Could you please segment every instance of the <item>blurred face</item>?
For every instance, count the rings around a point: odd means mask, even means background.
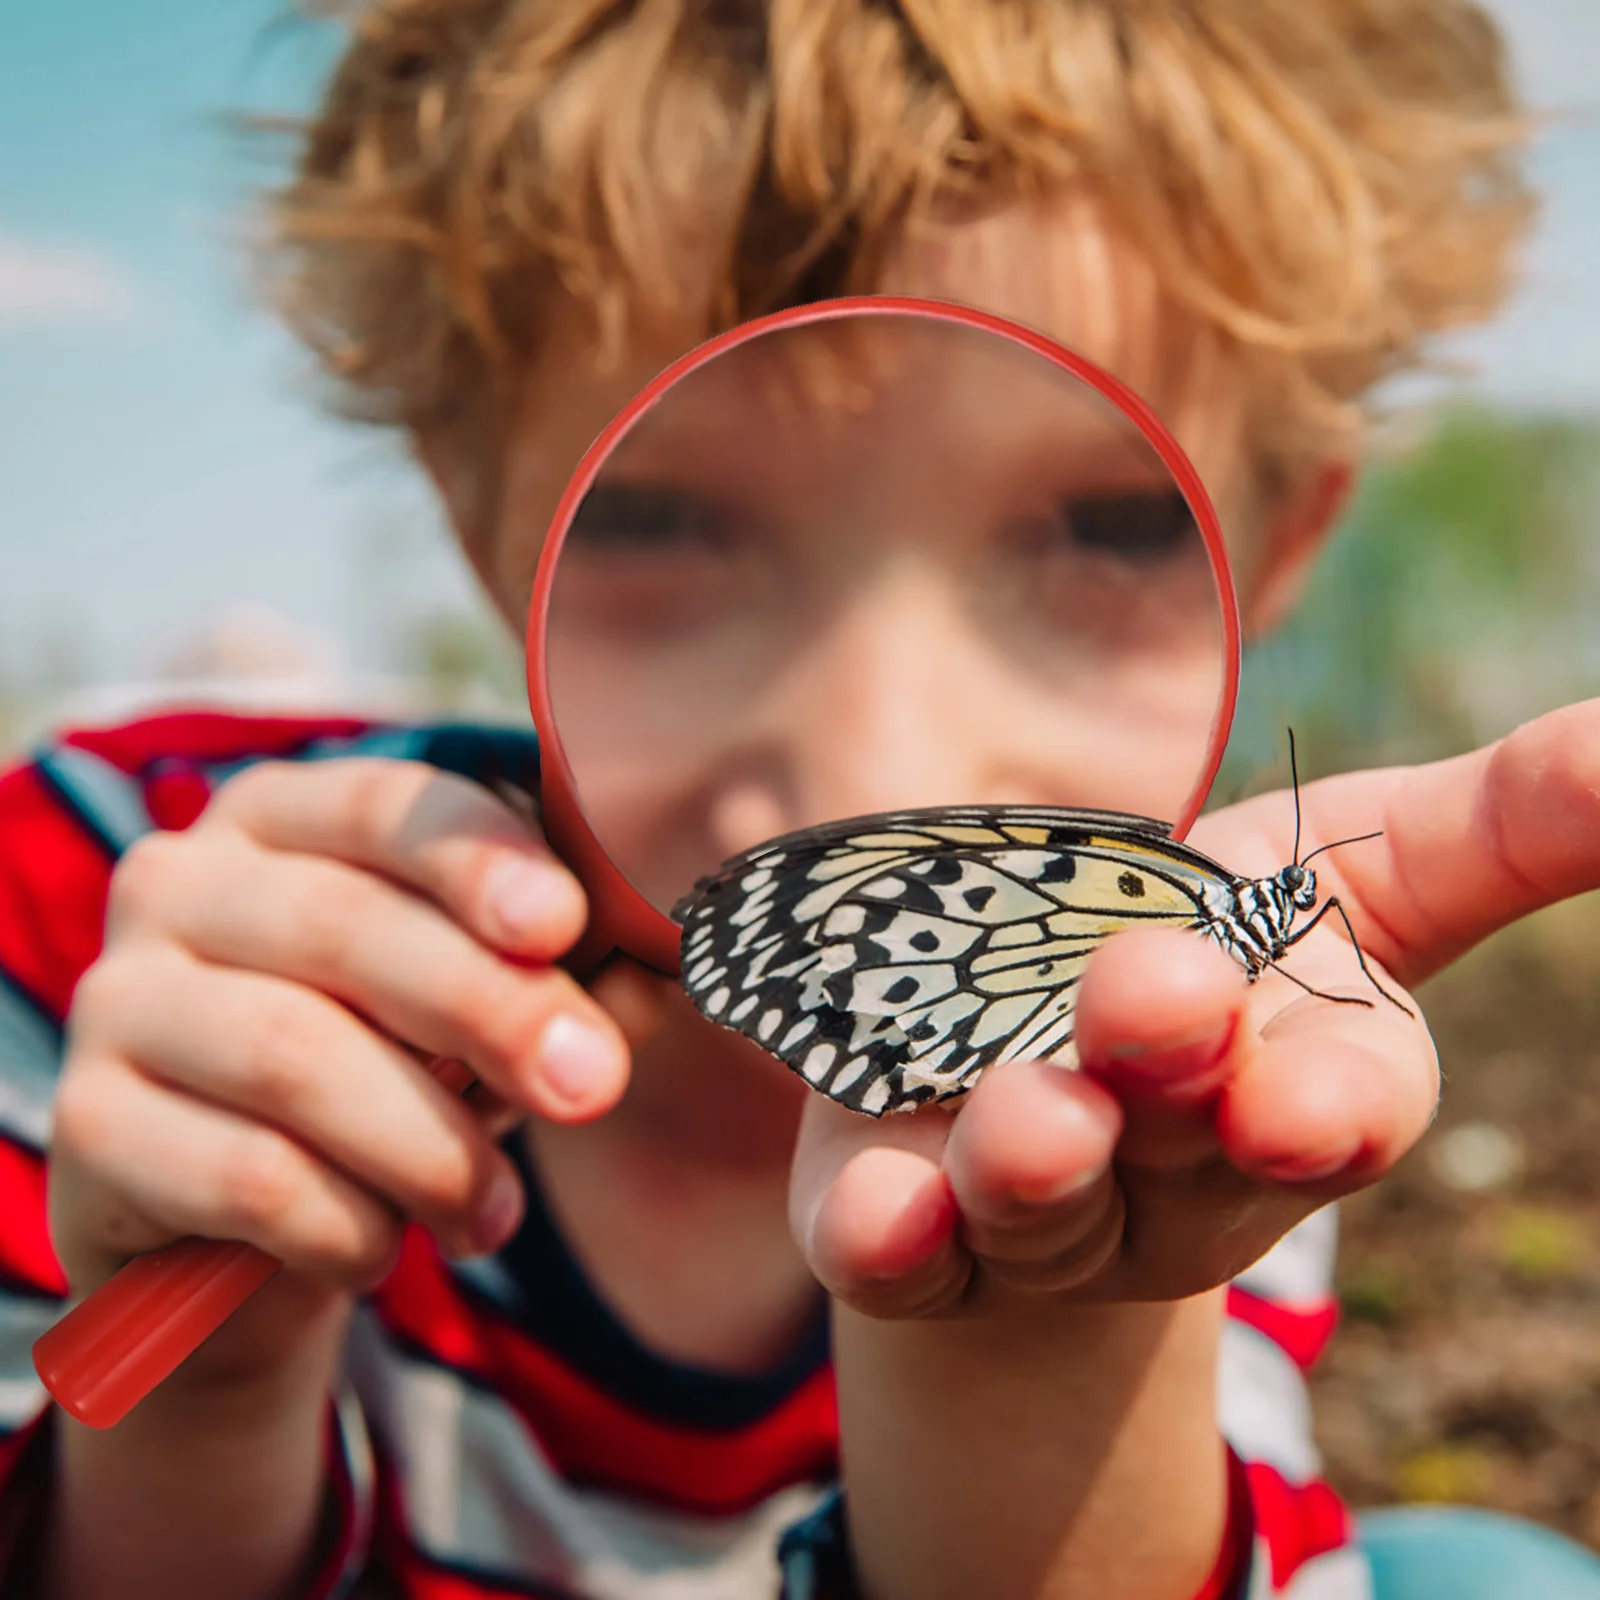
[[[1195,785],[1212,725],[1224,663],[1217,592],[1207,552],[1181,493],[1138,429],[1088,387],[1029,352],[965,328],[877,322],[853,329],[801,330],[749,343],[691,374],[633,429],[603,469],[567,538],[552,600],[548,668],[554,709],[585,811],[614,861],[662,909],[734,851],[797,826],[871,811],[960,802],[1078,803],[1172,817]],[[1064,204],[1047,215],[1013,210],[904,250],[882,288],[977,305],[1039,328],[1118,374],[1162,414],[1227,514],[1245,492],[1238,381],[1205,340],[1161,313],[1148,272],[1109,240],[1088,208]],[[598,374],[577,346],[552,348],[528,381],[508,452],[500,522],[481,568],[509,618],[521,625],[541,542],[567,479],[593,435],[666,363],[698,341],[692,333],[632,352],[622,371]]]
[[[981,330],[902,320],[785,329],[742,346],[689,375],[646,415],[604,467],[566,537],[550,603],[546,663],[557,726],[590,822],[615,862],[663,909],[735,850],[790,829],[838,817],[924,804],[1069,801],[1174,815],[1196,780],[1217,704],[1224,651],[1212,565],[1186,501],[1144,436],[1090,386],[1030,351]]]

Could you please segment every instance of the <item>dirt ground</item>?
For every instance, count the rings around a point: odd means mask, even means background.
[[[1439,1120],[1421,1144],[1385,1182],[1342,1206],[1340,1289],[1345,1321],[1312,1380],[1319,1434],[1330,1479],[1358,1507],[1404,1500],[1472,1503],[1534,1518],[1600,1549],[1600,897],[1544,912],[1493,940],[1423,989],[1421,999],[1438,1043],[1446,1083]]]

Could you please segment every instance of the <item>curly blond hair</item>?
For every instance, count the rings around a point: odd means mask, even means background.
[[[1475,0],[378,0],[348,8],[352,39],[307,129],[294,177],[273,197],[271,219],[278,302],[341,388],[345,409],[481,454],[494,448],[508,390],[557,308],[588,313],[602,349],[616,350],[643,318],[694,316],[707,331],[791,302],[871,289],[907,224],[1073,188],[1087,191],[1153,268],[1164,291],[1249,363],[1259,400],[1258,466],[1279,478],[1320,453],[1349,448],[1365,396],[1380,379],[1425,360],[1430,335],[1486,317],[1504,297],[1533,204],[1519,165],[1525,138],[1497,29]]]

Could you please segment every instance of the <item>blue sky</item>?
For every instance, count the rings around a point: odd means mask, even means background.
[[[94,678],[138,673],[166,641],[229,602],[257,601],[341,640],[351,661],[366,665],[381,648],[381,618],[434,605],[470,604],[470,590],[436,531],[428,501],[391,445],[324,419],[308,401],[302,367],[287,343],[251,305],[230,231],[259,168],[221,121],[226,110],[302,103],[327,60],[328,34],[281,23],[289,0],[53,0],[10,10],[0,54],[0,680],[26,681],[63,652]],[[1600,125],[1569,127],[1545,139],[1536,168],[1550,201],[1526,287],[1508,319],[1463,348],[1482,366],[1474,387],[1512,404],[1600,408]],[[1498,0],[1526,90],[1537,104],[1576,110],[1600,107],[1600,0]]]

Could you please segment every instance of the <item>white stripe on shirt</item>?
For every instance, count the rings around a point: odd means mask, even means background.
[[[1309,1216],[1283,1236],[1266,1254],[1234,1280],[1238,1287],[1262,1298],[1291,1307],[1323,1304],[1332,1291],[1336,1252],[1338,1223],[1336,1206],[1329,1205]]]
[[[38,1151],[47,1145],[51,1127],[53,1098],[61,1060],[60,1039],[51,1024],[0,974],[0,1131],[16,1138]]]
[[[64,1305],[53,1299],[0,1292],[0,1433],[13,1431],[31,1421],[45,1403],[45,1392],[32,1363],[32,1346],[61,1316]]]
[[[776,1545],[781,1532],[817,1505],[823,1487],[803,1485],[785,1489],[747,1513],[712,1517],[651,1506],[563,1482],[523,1420],[501,1398],[396,1347],[371,1311],[363,1307],[351,1332],[348,1370],[374,1430],[393,1453],[405,1484],[409,1533],[426,1555],[443,1562],[462,1562],[525,1584],[554,1584],[602,1600],[749,1600],[777,1593]]]
[[[1321,1462],[1312,1437],[1312,1424],[1308,1393],[1299,1367],[1273,1340],[1231,1317],[1223,1325],[1218,1366],[1218,1409],[1221,1432],[1244,1462],[1258,1461],[1274,1467],[1291,1482],[1304,1482],[1321,1474]]]

